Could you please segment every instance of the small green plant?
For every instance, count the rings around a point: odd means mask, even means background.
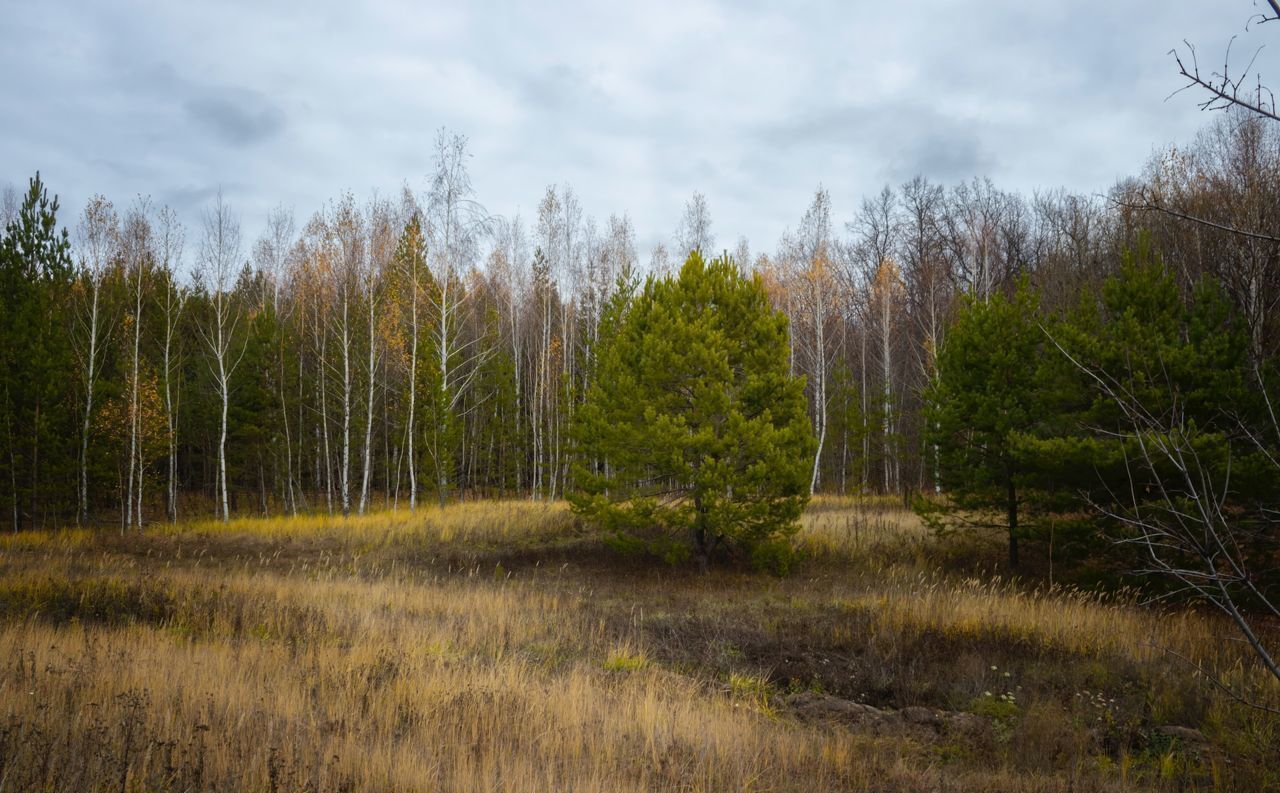
[[[1020,712],[1014,693],[1006,693],[997,695],[985,691],[984,694],[973,701],[970,708],[973,713],[999,721],[1005,721],[1015,719]]]
[[[640,651],[634,651],[626,647],[612,649],[603,666],[606,671],[624,673],[634,672],[649,666],[649,659]]]
[[[735,673],[731,673],[728,680],[730,694],[736,705],[745,704],[770,716],[775,715],[775,709],[772,704],[774,689],[764,677]]]
[[[820,694],[826,694],[827,692],[822,682],[819,678],[816,677],[806,680],[795,678],[790,679],[787,684],[786,691],[789,694],[809,693]]]
[[[970,710],[977,715],[991,719],[996,738],[1002,744],[1008,742],[1021,715],[1021,709],[1018,702],[1016,691],[1009,688],[1012,682],[1010,672],[1004,672],[1000,679],[1005,683],[1005,690],[994,692],[987,690],[971,703]],[[992,665],[991,673],[999,673],[998,667]]]

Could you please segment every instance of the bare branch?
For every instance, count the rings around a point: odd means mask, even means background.
[[[1118,198],[1111,198],[1112,203],[1121,208],[1138,211],[1153,211],[1243,237],[1276,243],[1280,243],[1280,237],[1264,233],[1236,227],[1184,212],[1165,205],[1149,197],[1144,190],[1141,196],[1143,200],[1139,202],[1128,201]]]

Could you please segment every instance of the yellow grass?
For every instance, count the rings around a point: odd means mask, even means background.
[[[217,602],[197,636],[183,622],[104,629],[75,623],[54,628],[28,621],[0,630],[0,656],[19,660],[3,677],[4,718],[27,731],[53,737],[52,752],[75,751],[97,728],[108,728],[116,742],[94,776],[111,776],[114,756],[128,752],[119,733],[133,728],[139,743],[128,774],[133,780],[163,779],[169,756],[140,746],[146,742],[198,748],[206,783],[222,790],[287,774],[290,790],[308,780],[321,789],[338,789],[345,780],[360,789],[431,790],[646,790],[661,787],[723,790],[868,785],[878,766],[905,779],[923,777],[888,754],[869,766],[864,752],[876,739],[826,735],[779,724],[711,692],[695,679],[646,668],[632,651],[613,648],[602,627],[584,620],[572,603],[519,586],[469,581],[420,585],[328,580],[312,581],[240,574],[219,579]],[[151,585],[199,601],[204,574],[170,572]],[[558,665],[545,649],[570,644],[575,659]]]
[[[83,546],[95,537],[95,533],[85,529],[65,529],[56,531],[41,531],[27,530],[0,534],[0,551],[66,550]]]
[[[927,528],[896,499],[819,496],[803,517],[796,545],[812,553],[860,556],[870,565],[857,576],[874,582],[868,589],[840,602],[845,608],[870,612],[882,630],[929,629],[970,636],[999,632],[1070,652],[1090,654],[1120,653],[1135,660],[1146,660],[1163,648],[1194,656],[1214,653],[1222,627],[1221,619],[1186,610],[1169,611],[1138,606],[1131,595],[1083,591],[1073,587],[1030,586],[992,574],[957,576],[900,564],[904,549],[923,549],[936,541]]]
[[[1175,649],[1255,687],[1263,684],[1221,620],[1192,612],[1159,613],[1125,600],[925,569],[909,561],[932,540],[909,514],[885,502],[820,499],[806,516],[798,544],[826,560],[785,579],[722,570],[707,577],[597,554],[583,557],[563,538],[592,542],[561,503],[483,502],[348,518],[318,516],[194,523],[150,529],[142,536],[77,532],[13,537],[0,543],[0,776],[0,790],[424,790],[582,791],[897,790],[1091,791],[1261,788],[1269,780],[1259,760],[1275,722],[1245,720],[1155,647]],[[978,737],[801,720],[788,706],[787,686],[830,691],[855,672],[936,707],[991,709],[983,689],[1024,684],[1009,717]],[[1231,763],[1166,747],[1155,754],[1097,743],[1126,715],[1113,697],[1144,705],[1140,686],[1159,684],[1161,713],[1201,713],[1206,732],[1236,736]],[[465,567],[432,561],[450,548],[469,548],[477,562]],[[1090,701],[1051,685],[1060,678],[1088,682]],[[813,679],[786,672],[798,658]]]
[[[900,552],[903,548],[919,547],[931,539],[930,533],[911,512],[903,508],[900,499],[881,497],[846,497],[821,495],[815,497],[802,517],[796,543],[799,548],[815,554],[865,555],[890,545]]]
[[[217,520],[200,520],[156,529],[171,534],[192,534],[213,537],[242,535],[279,540],[333,538],[375,546],[406,539],[442,542],[491,543],[531,537],[545,537],[554,532],[565,530],[570,514],[565,503],[522,500],[503,501],[480,501],[451,504],[442,509],[436,506],[424,506],[411,513],[407,508],[346,516],[323,513],[265,518],[239,517],[225,523]]]

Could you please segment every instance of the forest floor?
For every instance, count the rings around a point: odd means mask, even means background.
[[[1132,593],[1101,595],[999,576],[1000,538],[936,539],[909,512],[884,501],[822,498],[810,505],[798,541],[806,557],[787,578],[724,568],[706,574],[614,553],[558,503],[480,502],[351,518],[308,517],[191,523],[134,533],[73,531],[0,536],[0,791],[398,790],[601,791],[1079,791],[1280,789],[1280,719],[1234,704],[1173,654],[1186,657],[1239,686],[1276,695],[1223,619],[1194,610],[1143,606]]]

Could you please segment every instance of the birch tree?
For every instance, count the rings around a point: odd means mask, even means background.
[[[792,335],[798,339],[805,372],[809,378],[813,428],[817,443],[810,476],[810,493],[816,492],[819,482],[822,456],[827,434],[828,414],[828,385],[837,350],[835,322],[839,315],[837,284],[831,267],[832,241],[829,195],[825,189],[819,187],[810,206],[803,217],[797,232],[786,244],[790,272],[787,292],[794,296],[797,317],[802,327],[793,328]]]
[[[233,293],[241,247],[240,223],[219,193],[214,206],[205,213],[203,238],[200,251],[200,271],[210,293],[211,312],[206,324],[197,328],[208,353],[208,363],[220,403],[220,420],[218,436],[218,497],[222,520],[229,521],[226,445],[231,379],[243,357],[246,346],[242,340],[237,346],[237,329],[241,320],[241,308]]]
[[[500,312],[503,316],[504,339],[512,364],[513,389],[515,400],[515,427],[517,435],[521,434],[524,424],[523,419],[526,406],[524,379],[523,333],[527,323],[525,302],[530,282],[528,241],[521,216],[517,214],[512,220],[499,222],[497,230],[497,242],[495,254],[491,259],[490,273],[500,304]],[[515,482],[517,489],[523,488],[526,480],[523,453],[516,455]]]
[[[872,280],[869,301],[870,314],[874,321],[882,374],[881,403],[882,440],[884,457],[883,478],[884,492],[894,492],[900,480],[901,464],[895,432],[895,327],[899,314],[903,293],[900,271],[896,263],[890,258],[885,258],[880,263]]]
[[[293,247],[295,223],[292,209],[280,204],[268,213],[265,228],[255,247],[255,256],[259,268],[268,280],[269,307],[272,316],[277,322],[274,350],[276,397],[280,414],[280,425],[284,440],[285,479],[283,492],[286,508],[296,515],[298,508],[293,465],[293,441],[287,393],[288,380],[286,370],[287,352],[285,348],[286,338],[283,328],[286,318],[287,302],[281,299],[288,276],[289,258]]]
[[[675,252],[682,257],[695,250],[710,255],[715,244],[715,237],[711,230],[712,220],[707,199],[701,192],[695,192],[686,204],[675,234]]]
[[[564,185],[561,192],[560,238],[562,246],[559,252],[557,290],[560,296],[559,338],[559,357],[561,365],[554,393],[557,408],[551,413],[553,422],[550,494],[553,499],[563,492],[568,475],[569,461],[564,448],[565,435],[572,420],[574,403],[573,386],[575,379],[576,356],[572,353],[576,346],[575,330],[577,325],[572,297],[577,291],[577,282],[580,278],[585,237],[582,206],[570,186]]]
[[[129,387],[128,419],[129,423],[127,498],[124,513],[124,526],[141,529],[144,479],[145,469],[141,445],[142,427],[142,413],[139,400],[141,351],[141,337],[143,318],[144,295],[153,261],[151,225],[148,216],[150,208],[148,199],[140,198],[125,219],[122,234],[125,268],[129,278],[132,312],[128,317],[132,343],[131,365],[128,383]]]
[[[316,363],[316,369],[313,379],[313,395],[314,413],[317,419],[314,429],[316,461],[315,466],[325,493],[326,508],[329,514],[334,514],[334,463],[329,381],[333,367],[329,352],[329,337],[331,332],[332,308],[335,302],[335,272],[339,258],[329,220],[324,213],[316,213],[307,225],[305,233],[308,293],[306,297],[310,307],[310,325],[312,348]]]
[[[559,459],[558,431],[559,383],[565,349],[562,339],[556,339],[555,328],[558,317],[563,318],[560,284],[566,253],[572,250],[571,235],[567,228],[565,203],[555,187],[549,186],[539,207],[538,236],[539,247],[535,253],[533,265],[534,292],[539,314],[539,335],[535,391],[535,491],[540,495],[554,497]]]
[[[101,360],[105,347],[104,340],[110,335],[112,322],[103,295],[104,283],[118,244],[119,222],[112,204],[99,194],[88,202],[77,229],[77,242],[81,267],[80,289],[78,293],[83,303],[77,317],[79,331],[74,339],[84,390],[84,410],[81,429],[77,510],[77,525],[82,525],[88,518],[88,456],[96,387],[101,371]]]
[[[854,237],[846,253],[842,275],[850,295],[860,295],[853,303],[860,325],[861,384],[863,397],[863,421],[868,423],[863,434],[865,457],[870,459],[873,439],[869,424],[875,412],[884,411],[880,419],[882,461],[881,486],[886,492],[890,490],[896,457],[892,443],[893,371],[893,319],[897,316],[892,299],[898,293],[893,287],[897,276],[882,269],[894,256],[900,232],[896,211],[897,197],[886,186],[875,196],[864,200],[855,218],[845,226]],[[880,359],[880,382],[876,390],[872,385],[872,368],[877,352]],[[873,392],[878,393],[877,406],[872,406]],[[863,467],[869,485],[870,466]]]
[[[915,329],[920,338],[918,349],[920,391],[923,395],[936,377],[936,355],[942,343],[953,291],[942,232],[942,218],[945,198],[943,189],[918,176],[902,186],[902,246],[908,313],[915,323]],[[939,449],[935,442],[930,450],[933,473],[933,488],[936,495],[941,493]]]
[[[435,286],[427,295],[432,318],[431,341],[435,358],[436,398],[437,406],[431,429],[433,466],[438,500],[443,508],[450,489],[450,451],[448,443],[459,406],[483,359],[488,355],[487,340],[481,336],[465,338],[460,322],[467,297],[463,284],[465,275],[478,258],[480,241],[490,232],[491,219],[476,198],[467,166],[467,137],[442,130],[438,133],[435,145],[435,166],[428,197],[428,210],[432,243],[429,257]]]
[[[408,358],[406,440],[409,483],[409,499],[411,512],[416,510],[418,485],[416,440],[417,434],[416,421],[417,411],[418,364],[421,332],[420,310],[422,298],[422,281],[426,268],[426,244],[419,211],[414,206],[398,242],[395,258],[408,284],[408,297],[410,341]]]
[[[355,206],[354,198],[349,193],[335,206],[332,230],[337,246],[332,274],[333,290],[338,304],[336,313],[338,350],[340,362],[341,412],[341,451],[339,465],[339,494],[343,517],[349,516],[351,505],[351,423],[352,416],[354,336],[352,306],[361,260],[364,254],[363,221]]]
[[[161,374],[166,422],[167,460],[166,515],[171,524],[177,521],[178,483],[178,452],[177,419],[179,396],[177,373],[180,369],[181,343],[179,327],[188,292],[178,284],[178,272],[185,243],[185,231],[172,208],[162,206],[157,215],[158,288],[155,292],[161,321]]]
[[[360,286],[363,310],[367,321],[366,390],[366,419],[364,437],[361,490],[357,513],[363,515],[368,506],[372,474],[372,451],[374,440],[373,426],[377,380],[380,357],[378,323],[378,315],[382,292],[382,276],[393,251],[394,219],[392,209],[387,202],[374,199],[369,205],[366,218],[367,238],[360,273]]]

